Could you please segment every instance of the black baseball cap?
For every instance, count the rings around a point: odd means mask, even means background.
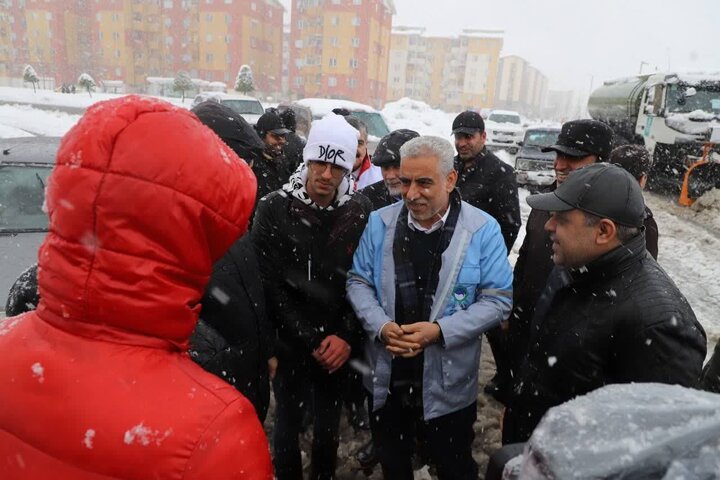
[[[452,124],[452,134],[454,135],[459,133],[463,134],[472,135],[478,132],[484,132],[485,126],[482,116],[477,112],[468,110],[457,115]]]
[[[256,124],[256,131],[262,136],[269,132],[271,132],[277,135],[286,135],[292,131],[286,127],[279,113],[274,109],[265,112],[258,120]]]
[[[400,149],[407,141],[420,136],[418,132],[407,129],[399,129],[391,132],[383,137],[379,142],[374,153],[371,158],[371,161],[375,166],[400,165]]]
[[[609,157],[612,147],[613,132],[610,127],[603,123],[595,120],[587,119],[568,121],[562,125],[561,131],[555,144],[542,149],[543,152],[555,151],[571,157],[585,157],[589,155],[598,155],[598,161],[606,161]]]
[[[594,163],[571,172],[566,180],[553,192],[528,196],[527,203],[534,209],[553,212],[564,211],[579,209],[603,218],[609,219],[618,224],[631,227],[642,227],[645,217],[645,206],[642,192],[638,183],[629,173],[619,166],[606,163]]]

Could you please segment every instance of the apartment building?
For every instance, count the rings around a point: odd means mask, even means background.
[[[392,17],[395,13],[394,3],[390,0],[293,0],[291,36],[289,57],[291,61],[289,69],[290,89],[297,97],[323,97],[348,99],[381,107],[386,98]]]
[[[395,27],[392,32],[387,101],[393,101],[405,96],[424,101],[430,105],[450,111],[458,111],[469,108],[475,109],[492,108],[494,104],[498,61],[503,42],[503,32],[491,30],[465,30],[457,37],[426,37],[423,29],[408,27]]]
[[[499,86],[497,90],[496,104],[497,108],[516,110],[526,115],[539,117],[543,115],[548,92],[548,78],[523,58],[516,55],[510,55],[500,58],[498,78]]]
[[[232,90],[240,66],[247,63],[253,69],[256,91],[277,96],[281,90],[282,66],[283,16],[285,9],[278,0],[161,0],[149,2],[138,0],[23,0],[0,2],[0,19],[8,19],[0,24],[0,76],[20,76],[25,63],[33,64],[39,75],[50,75],[59,83],[75,81],[84,70],[101,82],[107,80],[124,82],[130,91],[144,91],[147,77],[174,77],[179,70],[187,71],[193,78],[224,83]]]

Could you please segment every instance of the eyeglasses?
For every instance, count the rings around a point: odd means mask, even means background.
[[[308,168],[312,170],[314,174],[321,175],[329,168],[333,177],[338,178],[342,177],[347,173],[345,169],[337,165],[331,163],[318,161],[308,161]]]

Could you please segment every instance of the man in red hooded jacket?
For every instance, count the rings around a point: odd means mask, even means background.
[[[196,365],[185,353],[200,310],[199,302],[213,264],[246,229],[257,186],[250,168],[189,112],[156,100],[132,96],[94,104],[62,141],[46,193],[50,230],[39,252],[38,280],[41,300],[37,310],[0,322],[0,350],[7,354],[0,364],[0,478],[27,479],[67,478],[80,479],[272,479],[272,470],[266,438],[251,404],[231,386]]]

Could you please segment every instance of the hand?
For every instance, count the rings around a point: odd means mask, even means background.
[[[502,331],[509,331],[509,321],[507,320],[502,320],[500,324],[500,327]]]
[[[410,324],[402,325],[401,328],[404,333],[404,339],[407,341],[416,343],[420,345],[420,351],[424,350],[427,346],[437,342],[441,334],[441,328],[437,323],[424,321]],[[407,356],[415,356],[418,352],[412,352],[412,355],[408,352]]]
[[[320,345],[313,353],[313,357],[326,369],[332,374],[344,365],[349,358],[351,352],[351,348],[349,344],[339,337],[335,335],[329,335],[322,341]]]
[[[277,357],[273,356],[274,357],[269,358],[267,362],[268,367],[268,371],[270,379],[273,380],[275,377],[277,369],[278,364],[278,360]]]
[[[380,333],[381,338],[385,344],[388,351],[395,356],[412,357],[418,354],[421,350],[421,345],[418,343],[407,339],[403,330],[396,322],[388,322],[382,329]]]

